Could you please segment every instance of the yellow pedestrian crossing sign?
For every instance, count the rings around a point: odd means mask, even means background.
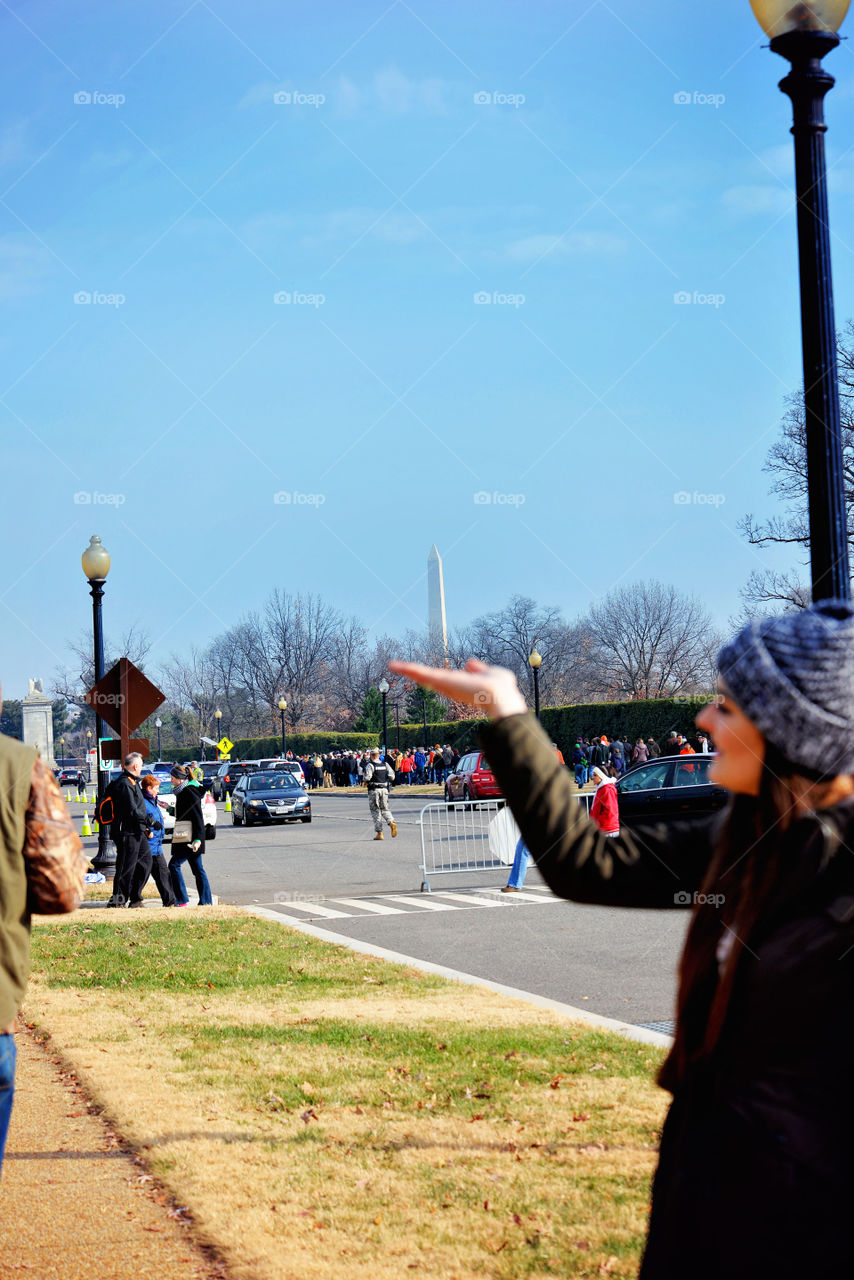
[[[223,755],[228,755],[234,744],[224,735],[220,741],[216,744],[219,752]]]

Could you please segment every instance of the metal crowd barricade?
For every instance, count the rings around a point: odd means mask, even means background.
[[[506,805],[504,798],[477,801],[433,802],[424,806],[419,815],[421,854],[422,892],[430,892],[430,876],[450,874],[493,872],[507,869],[509,863],[497,858],[496,839],[490,844],[489,827]],[[578,799],[589,811],[594,793],[579,793]]]

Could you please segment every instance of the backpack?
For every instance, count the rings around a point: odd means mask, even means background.
[[[103,798],[98,805],[96,813],[98,823],[100,828],[110,827],[116,819],[116,807],[114,798],[117,786],[123,775],[121,775],[109,783]]]

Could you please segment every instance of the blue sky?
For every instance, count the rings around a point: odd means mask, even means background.
[[[721,626],[735,612],[750,569],[787,563],[756,554],[736,534],[740,515],[774,513],[761,465],[801,371],[789,103],[775,87],[786,65],[767,50],[746,0],[698,7],[667,1],[541,3],[232,3],[63,4],[12,0],[0,17],[6,60],[0,91],[0,347],[4,452],[3,687],[10,698],[70,659],[65,641],[89,625],[89,598],[78,557],[96,532],[114,557],[104,605],[108,635],[139,621],[152,634],[152,664],[205,641],[263,602],[273,587],[318,592],[380,633],[424,625],[427,553],[435,540],[443,556],[449,626],[460,624],[522,591],[575,617],[612,586],[654,576],[701,595]],[[854,60],[845,44],[827,60],[839,83],[827,101],[837,322],[854,315]]]

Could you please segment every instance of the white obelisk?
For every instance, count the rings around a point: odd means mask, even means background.
[[[429,553],[427,564],[428,596],[428,629],[431,641],[437,651],[441,648],[442,657],[447,658],[447,631],[445,605],[442,561],[435,543]]]

